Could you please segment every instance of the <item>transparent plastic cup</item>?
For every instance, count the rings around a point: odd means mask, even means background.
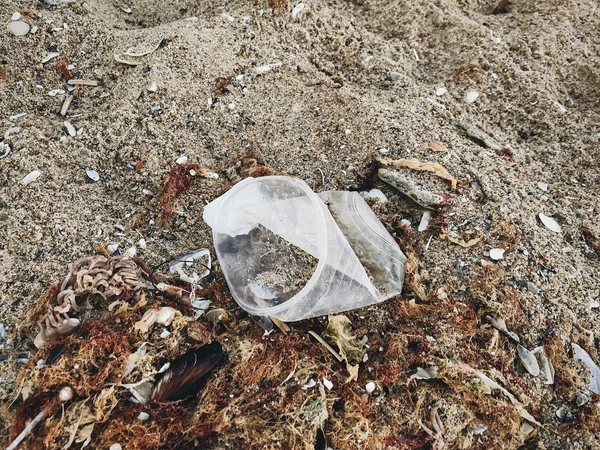
[[[354,192],[327,191],[321,194],[315,194],[304,181],[284,176],[271,176],[260,178],[248,178],[237,184],[228,192],[205,207],[204,219],[212,228],[216,254],[233,297],[240,306],[253,315],[272,316],[284,321],[293,321],[360,308],[383,301],[400,293],[404,279],[406,258],[396,243],[360,195]]]

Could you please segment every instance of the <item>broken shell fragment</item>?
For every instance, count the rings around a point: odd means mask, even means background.
[[[22,179],[21,184],[26,186],[27,185],[38,179],[41,174],[42,173],[38,170],[34,170],[27,175]]]
[[[554,384],[554,380],[555,372],[553,365],[547,357],[544,350],[543,345],[532,350],[532,353],[538,357],[542,365],[542,369],[546,378],[545,384],[550,385]]]
[[[526,370],[533,376],[538,376],[540,372],[540,368],[534,353],[530,351],[521,345],[520,344],[517,346],[518,354],[519,358],[523,364]]]
[[[147,90],[150,92],[156,92],[158,89],[157,83],[153,81],[147,85]]]
[[[588,353],[584,350],[576,343],[572,343],[573,355],[575,360],[582,362],[589,370],[591,374],[591,377],[589,385],[589,390],[596,394],[600,394],[600,368],[592,359]]]
[[[30,30],[30,26],[26,23],[22,21],[12,21],[14,22],[10,22],[7,26],[8,31],[10,31],[13,35],[18,36],[24,36],[28,34]]]
[[[561,231],[561,227],[555,219],[542,213],[539,213],[538,217],[547,229],[556,233],[560,233]]]
[[[69,135],[69,136],[73,137],[77,135],[77,132],[75,128],[69,121],[65,121],[64,123],[64,127],[67,132]]]
[[[468,103],[473,103],[478,99],[479,95],[480,94],[476,91],[468,91],[465,97],[465,101]]]
[[[86,169],[86,173],[89,178],[94,182],[99,181],[100,177],[97,171],[88,169]]]
[[[505,251],[504,249],[499,248],[495,248],[490,250],[489,255],[491,259],[497,261],[503,259]]]

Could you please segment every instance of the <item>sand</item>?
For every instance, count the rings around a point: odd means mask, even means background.
[[[513,1],[506,14],[490,14],[498,2],[485,0],[393,1],[305,0],[303,9],[293,20],[290,4],[280,1],[232,2],[132,0],[129,14],[110,0],[81,1],[55,6],[32,0],[4,0],[0,6],[0,131],[11,152],[0,160],[0,319],[7,331],[1,350],[9,359],[0,363],[0,393],[5,400],[12,400],[17,359],[32,350],[31,341],[15,333],[19,319],[52,282],[64,276],[67,264],[94,251],[101,244],[116,243],[123,252],[134,246],[152,267],[190,250],[213,245],[209,230],[202,220],[202,206],[232,186],[223,171],[248,150],[261,154],[267,167],[303,179],[315,190],[381,188],[391,201],[377,207],[381,217],[397,214],[416,230],[424,210],[379,181],[364,184],[364,161],[373,154],[439,162],[460,182],[456,192],[437,179],[439,192],[450,196],[451,205],[434,219],[449,233],[473,232],[482,236],[482,243],[466,249],[445,240],[439,226],[418,234],[416,245],[424,288],[431,294],[445,288],[447,294],[469,305],[474,268],[488,263],[503,268],[505,281],[515,289],[526,321],[510,323],[529,348],[544,344],[551,334],[566,343],[577,339],[599,363],[597,339],[600,259],[581,234],[583,225],[600,236],[600,53],[598,4],[594,1]],[[174,162],[181,156],[221,174],[219,180],[200,179],[177,204],[172,228],[163,230],[155,224],[160,210],[157,197]],[[556,408],[568,402],[539,379],[533,379],[514,366],[531,386],[540,415],[551,430],[557,430]],[[535,439],[542,448],[591,448],[600,444],[588,430],[565,437],[552,431],[540,432]],[[504,148],[498,152],[470,139],[457,123],[467,120],[493,136]],[[98,81],[98,86],[78,86],[65,118],[59,115],[68,91],[64,71],[72,63],[71,77]],[[16,10],[37,33],[14,37],[5,27]],[[556,218],[562,229],[560,234],[547,230],[537,218],[540,212]],[[125,58],[140,64],[129,66],[114,58],[130,48],[149,55]],[[499,247],[507,249],[502,261],[490,261],[488,250]],[[460,340],[444,349],[447,358],[460,355]],[[20,181],[33,170],[40,170],[40,177],[25,187]],[[368,317],[352,315],[355,326],[373,326]],[[434,140],[449,149],[438,153],[426,147]],[[100,180],[93,182],[86,174],[86,169],[97,170]],[[65,132],[65,119],[78,131],[74,137]],[[464,100],[471,90],[480,94],[472,104]],[[232,79],[225,90],[217,86],[222,77]],[[490,293],[488,307],[502,301]],[[61,55],[42,63],[50,51]],[[137,243],[143,235],[148,245],[144,250]],[[527,289],[527,282],[535,284],[539,293]],[[497,305],[496,312],[507,311],[508,305]],[[48,95],[57,88],[67,93]],[[146,89],[154,81],[156,92]]]

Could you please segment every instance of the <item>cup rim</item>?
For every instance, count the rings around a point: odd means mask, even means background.
[[[303,288],[292,297],[280,304],[264,308],[258,308],[252,305],[248,305],[246,301],[237,297],[234,291],[230,287],[230,292],[238,304],[249,313],[256,315],[268,316],[276,314],[286,310],[294,306],[305,297],[308,292],[315,286],[320,276],[323,271],[327,254],[327,240],[328,234],[322,200],[318,196],[308,185],[304,180],[294,178],[285,176],[264,176],[266,177],[255,178],[249,177],[238,183],[225,194],[226,196],[219,204],[215,213],[215,224],[218,224],[221,213],[224,211],[224,207],[232,196],[237,192],[250,185],[256,183],[261,183],[268,180],[275,180],[293,184],[304,192],[311,201],[314,208],[314,212],[317,220],[317,237],[319,253],[319,261],[312,275]],[[227,271],[223,269],[223,273],[229,287],[230,281]],[[220,261],[220,252],[217,246],[215,246],[216,257]],[[213,229],[213,243],[216,239],[216,229]]]

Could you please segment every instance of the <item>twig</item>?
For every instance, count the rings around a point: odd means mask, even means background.
[[[15,450],[18,446],[33,430],[46,416],[46,413],[43,409],[23,430],[16,438],[7,448],[6,450]]]
[[[332,354],[339,362],[343,362],[343,358],[318,334],[311,330],[307,332],[312,336],[328,350],[332,353]]]

